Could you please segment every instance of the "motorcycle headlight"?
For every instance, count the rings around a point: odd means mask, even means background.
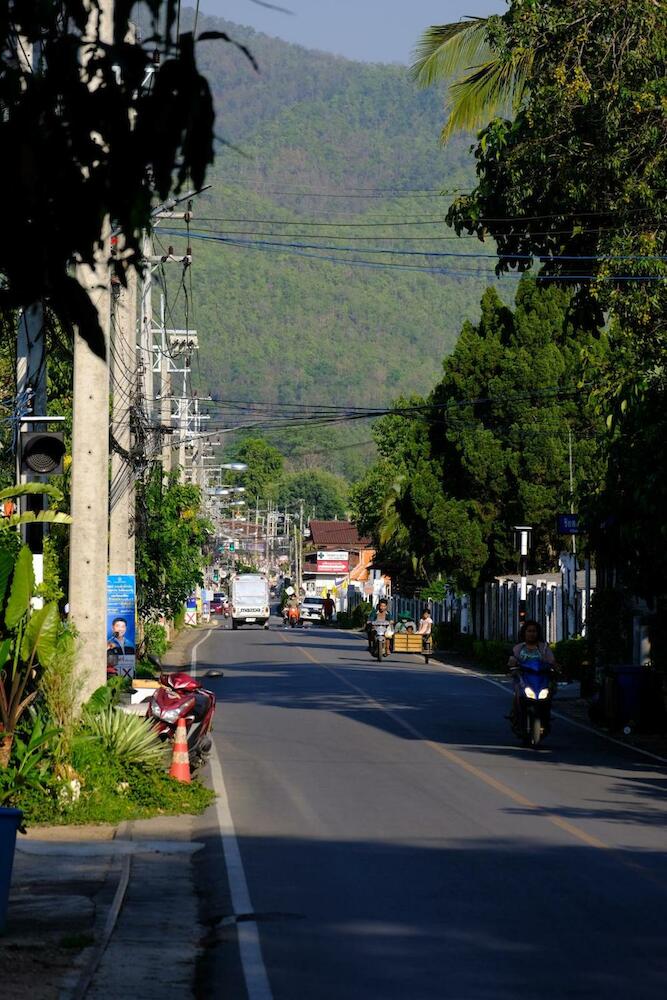
[[[536,697],[535,693],[532,688],[531,688],[527,686],[524,688],[524,692],[527,698],[532,699],[536,699]]]
[[[548,698],[549,694],[549,690],[548,688],[544,688],[539,692],[538,699],[541,700]]]
[[[159,705],[155,704],[152,707],[152,713],[154,717],[162,720],[168,723],[176,723],[181,713],[181,709],[177,707],[170,709],[160,709]]]

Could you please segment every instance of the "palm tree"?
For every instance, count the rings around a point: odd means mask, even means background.
[[[489,39],[488,27],[497,17],[489,18],[471,17],[449,24],[432,26],[424,32],[416,48],[417,59],[412,68],[413,75],[421,87],[429,87],[437,83],[448,83],[453,76],[453,82],[449,86],[446,106],[448,117],[441,134],[442,144],[446,143],[455,131],[481,128],[501,110],[516,112],[525,96],[533,65],[535,52],[531,49],[517,48],[506,54],[499,53]]]

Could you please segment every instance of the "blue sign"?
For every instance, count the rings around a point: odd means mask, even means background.
[[[578,518],[578,514],[562,514],[557,516],[557,529],[559,534],[579,534]]]
[[[135,575],[109,575],[107,585],[107,672],[133,678],[135,673],[136,659],[136,598]]]

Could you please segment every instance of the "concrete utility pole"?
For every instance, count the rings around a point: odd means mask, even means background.
[[[112,342],[111,372],[115,384],[112,403],[112,427],[114,438],[125,455],[113,452],[111,458],[111,481],[109,551],[109,574],[130,575],[135,573],[135,472],[127,457],[132,449],[131,422],[131,409],[136,399],[136,370],[137,274],[133,267],[127,270],[127,286],[116,285],[112,298]]]
[[[110,318],[110,275],[108,263],[111,229],[108,215],[104,220],[94,266],[78,265],[77,278],[87,291],[97,312],[104,339],[105,355],[98,358],[76,330],[74,338],[74,365],[71,506],[72,522],[70,537],[70,616],[78,632],[78,667],[82,681],[81,700],[85,701],[94,690],[106,682],[106,636],[109,470],[109,380],[108,353]],[[93,46],[97,40],[112,43],[113,0],[98,0],[97,8],[92,9],[85,39]],[[92,89],[98,85],[97,79],[91,79],[88,85]]]

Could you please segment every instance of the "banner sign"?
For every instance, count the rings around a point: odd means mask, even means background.
[[[349,570],[349,552],[345,551],[317,551],[317,573],[346,574]]]
[[[107,579],[107,667],[121,676],[134,677],[136,664],[136,599],[135,576],[129,573],[128,575],[109,575]]]

